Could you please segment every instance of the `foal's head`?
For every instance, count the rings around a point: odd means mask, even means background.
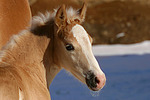
[[[56,50],[55,54],[56,54],[61,66],[70,72],[78,79],[84,83],[88,85],[89,88],[95,91],[99,90],[104,86],[106,79],[104,74],[100,68],[92,52],[92,39],[85,30],[80,24],[84,21],[86,10],[86,5],[84,4],[82,8],[80,10],[76,11],[70,8],[71,9],[66,10],[64,5],[61,6],[58,10],[55,17],[55,23],[57,27],[57,31],[55,37],[55,52]]]

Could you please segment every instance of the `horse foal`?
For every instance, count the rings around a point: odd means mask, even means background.
[[[64,5],[63,5],[57,10],[53,13],[48,13],[45,15],[42,14],[33,18],[32,22],[32,26],[28,29],[23,31],[19,34],[12,37],[10,41],[5,45],[0,53],[0,100],[50,100],[50,96],[48,88],[56,74],[63,68],[72,73],[77,79],[86,84],[91,90],[96,91],[102,89],[105,84],[106,79],[105,75],[100,68],[92,52],[92,48],[91,43],[92,43],[92,39],[81,25],[82,22],[84,21],[86,9],[86,4],[84,4],[82,8],[78,10],[74,10],[73,8],[66,9]]]

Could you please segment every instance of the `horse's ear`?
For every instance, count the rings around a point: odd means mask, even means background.
[[[84,21],[86,13],[87,7],[87,3],[84,3],[81,9],[78,10],[78,12],[80,19],[80,23],[82,23]]]
[[[66,9],[64,3],[57,11],[55,18],[55,22],[58,27],[60,27],[66,24],[67,18]]]

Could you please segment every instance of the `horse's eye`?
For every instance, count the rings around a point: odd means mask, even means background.
[[[70,51],[74,50],[74,48],[72,44],[67,44],[66,47],[67,50]]]

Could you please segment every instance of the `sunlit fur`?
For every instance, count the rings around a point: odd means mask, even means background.
[[[86,83],[85,80],[86,75],[90,70],[97,75],[104,75],[100,69],[98,64],[92,52],[91,47],[91,43],[89,39],[89,35],[87,33],[81,25],[79,25],[84,19],[80,17],[79,12],[70,8],[66,10],[67,18],[66,22],[67,22],[66,26],[61,28],[55,25],[60,24],[58,20],[56,24],[57,18],[61,18],[57,14],[58,11],[53,13],[46,13],[46,16],[42,14],[39,16],[33,17],[32,23],[31,27],[23,31],[19,34],[13,36],[9,42],[5,45],[0,53],[0,99],[5,100],[50,100],[50,96],[48,88],[57,73],[63,68],[64,68],[70,72],[78,79],[84,83]],[[69,43],[75,47],[75,50],[71,51],[67,51],[65,46]],[[74,19],[78,19],[77,23]],[[60,29],[60,31],[57,30]],[[105,76],[104,79],[105,81]]]
[[[22,30],[29,26],[30,26],[29,20],[30,22],[31,18],[31,12],[30,7],[28,1],[29,0],[0,0],[0,49],[5,45],[12,35],[17,34]]]

